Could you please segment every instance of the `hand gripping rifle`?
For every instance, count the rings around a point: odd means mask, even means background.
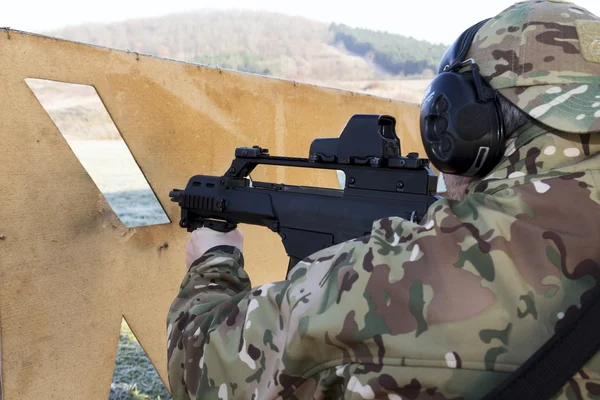
[[[223,176],[196,175],[189,180],[185,190],[174,189],[170,193],[171,200],[178,203],[181,208],[180,226],[190,232],[204,226],[224,233],[234,229],[241,223],[264,226],[279,234],[289,258],[288,272],[300,260],[320,250],[345,241],[370,234],[374,220],[395,216],[419,222],[431,204],[440,198],[436,195],[437,177],[429,166],[429,160],[420,158],[413,152],[402,158],[400,142],[395,131],[396,120],[390,115],[359,115],[352,116],[339,138],[319,138],[312,142],[308,158],[277,157],[269,155],[268,150],[258,146],[237,148],[231,166]],[[344,171],[346,178],[344,190],[290,185],[251,181],[248,177],[258,164],[337,170]]]

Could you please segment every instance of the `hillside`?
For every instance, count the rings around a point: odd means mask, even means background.
[[[446,46],[433,44],[403,36],[340,25],[323,23],[299,17],[263,12],[241,11],[200,11],[192,13],[176,14],[154,18],[133,20],[103,25],[94,24],[71,27],[46,33],[55,37],[197,63],[307,82],[364,81],[388,79],[431,77]]]

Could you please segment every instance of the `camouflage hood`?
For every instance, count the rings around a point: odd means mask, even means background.
[[[550,129],[542,123],[533,121],[525,125],[518,130],[507,140],[504,157],[493,171],[481,180],[474,180],[470,186],[470,192],[484,192],[491,194],[507,188],[522,184],[533,183],[536,188],[541,190],[546,186],[541,183],[541,180],[577,171],[582,173],[589,169],[598,170],[600,161],[598,155],[600,151],[600,135],[592,133],[581,134],[562,132]]]
[[[499,93],[533,117],[552,128],[566,132],[583,133],[600,131],[600,19],[589,11],[573,3],[556,0],[531,0],[514,4],[486,23],[478,32],[467,55],[478,63],[482,74]]]

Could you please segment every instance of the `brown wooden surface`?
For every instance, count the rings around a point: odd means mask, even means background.
[[[424,155],[418,133],[418,106],[274,79],[236,73],[0,29],[0,279],[0,318],[2,383],[5,399],[107,399],[112,378],[121,320],[124,316],[162,377],[166,379],[166,313],[184,274],[185,245],[190,234],[177,226],[179,207],[167,197],[171,188],[183,188],[192,174],[222,174],[229,165],[235,147],[258,145],[269,148],[271,154],[307,157],[310,142],[317,137],[337,137],[348,119],[355,113],[384,113],[396,116],[404,154],[412,150]],[[26,83],[26,77],[93,85],[173,223],[133,229],[124,228]],[[288,261],[278,236],[264,228],[244,227],[247,267],[254,285],[282,279]],[[336,187],[336,175],[279,168],[266,169],[253,175],[253,179]],[[169,248],[158,251],[166,241]]]

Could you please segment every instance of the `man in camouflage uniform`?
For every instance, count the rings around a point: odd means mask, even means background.
[[[470,181],[463,201],[445,199],[435,202],[420,224],[392,217],[374,222],[371,235],[325,249],[300,262],[290,273],[288,280],[253,288],[243,266],[239,231],[211,244],[201,231],[193,233],[188,256],[195,259],[168,314],[168,350],[170,386],[175,399],[478,399],[493,389],[552,336],[557,327],[575,313],[600,276],[600,97],[600,19],[572,3],[538,0],[515,4],[485,24],[476,35],[467,57],[476,60],[484,77],[505,97],[533,118],[507,139],[505,156],[487,177]],[[600,398],[600,356],[596,356],[553,397],[557,399]],[[204,247],[222,243],[204,253]]]

